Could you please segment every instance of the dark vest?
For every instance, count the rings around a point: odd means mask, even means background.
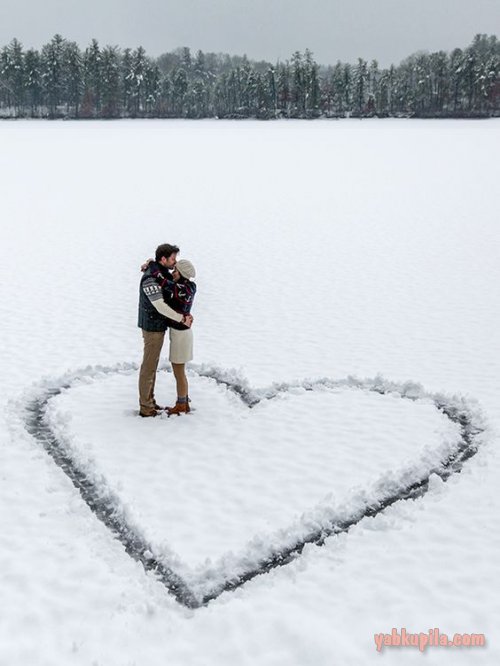
[[[169,326],[169,320],[158,312],[144,292],[143,289],[143,284],[146,279],[151,277],[151,267],[156,266],[153,262],[142,275],[140,283],[138,319],[138,326],[146,331],[155,332],[166,331]]]

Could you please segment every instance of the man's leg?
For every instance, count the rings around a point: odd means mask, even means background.
[[[158,365],[165,334],[165,332],[152,332],[143,330],[144,348],[144,353],[139,375],[139,392],[140,410],[142,414],[148,415],[155,412],[154,394],[156,375]]]

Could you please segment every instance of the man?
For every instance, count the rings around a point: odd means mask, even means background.
[[[179,249],[176,245],[162,244],[156,249],[155,260],[148,265],[141,278],[139,301],[138,325],[142,330],[144,345],[144,353],[139,375],[139,393],[140,413],[141,417],[152,417],[156,416],[160,408],[155,399],[154,392],[157,369],[166,331],[169,326],[169,319],[190,327],[193,320],[192,316],[188,314],[180,314],[174,310],[164,301],[161,288],[157,283],[152,273],[164,272],[167,277],[169,270],[175,266]]]

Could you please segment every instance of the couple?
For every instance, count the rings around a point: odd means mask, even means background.
[[[163,408],[156,403],[154,394],[156,374],[166,330],[169,329],[170,349],[169,358],[171,362],[177,388],[177,401],[174,407],[166,409],[168,415],[186,413],[190,412],[185,364],[193,359],[193,337],[191,327],[193,319],[190,313],[197,285],[192,281],[196,274],[193,264],[187,260],[177,260],[178,246],[163,243],[156,249],[155,258],[147,261],[141,268],[143,272],[140,283],[138,326],[142,329],[144,344],[144,352],[139,377],[139,388],[140,416],[145,417],[155,417]]]

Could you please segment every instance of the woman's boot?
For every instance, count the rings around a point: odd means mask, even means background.
[[[188,413],[190,412],[189,399],[187,396],[183,398],[178,398],[175,406],[171,408],[167,407],[168,416],[175,414]]]

